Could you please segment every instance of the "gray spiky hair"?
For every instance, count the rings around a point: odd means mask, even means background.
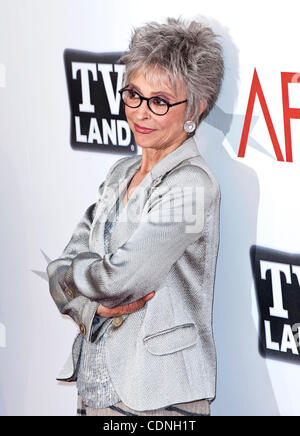
[[[160,81],[165,83],[169,80],[176,94],[178,89],[177,84],[178,78],[181,89],[185,89],[188,101],[185,120],[190,119],[194,120],[197,126],[209,114],[217,99],[220,91],[224,73],[224,66],[222,46],[215,39],[218,35],[209,27],[197,21],[188,22],[181,18],[167,18],[166,23],[162,24],[155,22],[150,22],[138,28],[133,28],[131,39],[128,50],[122,55],[119,61],[125,64],[125,72],[123,78],[123,87],[129,83],[131,77],[137,72],[143,72],[147,81],[154,82]],[[199,118],[201,100],[206,102],[206,108]]]

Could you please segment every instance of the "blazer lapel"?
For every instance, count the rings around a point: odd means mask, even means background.
[[[161,182],[165,175],[184,160],[200,154],[195,141],[193,137],[183,142],[180,146],[162,159],[153,167],[134,191],[127,203],[125,207],[121,206],[120,214],[111,236],[111,251],[115,250],[126,242],[138,224],[137,213],[137,207],[145,204],[147,199],[152,192]],[[129,164],[125,171],[124,177],[120,179],[116,179],[113,174],[107,182],[103,193],[103,197],[97,210],[92,231],[93,235],[90,239],[90,249],[99,253],[102,257],[106,254],[104,244],[104,226],[110,212],[115,206],[117,199],[127,187],[131,179],[141,166],[141,154],[129,160]],[[130,210],[134,210],[135,218],[134,222],[127,219],[130,214]]]
[[[196,156],[200,154],[198,150],[197,145],[193,137],[191,137],[182,143],[179,147],[159,161],[150,171],[134,191],[129,200],[125,208],[130,207],[142,194],[144,197],[144,204],[147,198],[151,193],[153,189],[160,184],[164,176],[183,161],[189,158]],[[141,155],[139,155],[127,171],[124,179],[121,185],[120,194],[121,194],[133,176],[141,166]],[[114,199],[111,204],[115,201]]]
[[[96,212],[91,229],[89,243],[90,251],[98,253],[102,257],[106,254],[104,242],[104,228],[110,212],[115,206],[118,197],[126,187],[133,176],[140,166],[141,160],[141,155],[135,156],[129,162],[129,166],[126,168],[124,176],[118,179],[112,176],[109,180],[106,181],[104,190],[100,201],[97,207]]]
[[[153,180],[157,179],[158,177],[162,177],[168,172],[179,164],[186,159],[196,156],[200,154],[197,147],[194,137],[191,137],[184,141],[179,147],[159,161],[151,170]]]

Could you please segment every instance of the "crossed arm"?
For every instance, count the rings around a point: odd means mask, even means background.
[[[107,308],[96,301],[92,301],[84,295],[78,294],[75,298],[73,291],[64,286],[64,276],[71,264],[73,259],[81,252],[89,250],[88,243],[90,230],[94,215],[96,202],[88,207],[72,235],[71,239],[63,251],[62,255],[57,259],[49,263],[47,267],[47,271],[49,279],[49,285],[50,293],[61,313],[69,315],[79,326],[84,326],[86,331],[86,338],[91,341],[92,333],[92,324],[95,314],[101,318],[97,324],[99,328],[108,317],[118,316],[136,311],[143,307],[146,302],[154,296],[154,292],[149,294],[136,301],[129,304],[121,305],[111,308]]]

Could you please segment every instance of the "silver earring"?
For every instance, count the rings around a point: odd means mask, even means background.
[[[195,122],[189,120],[184,123],[184,130],[189,134],[190,134],[195,131],[196,126]]]

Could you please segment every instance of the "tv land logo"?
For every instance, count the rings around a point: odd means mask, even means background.
[[[125,66],[116,62],[123,53],[95,53],[70,49],[64,49],[64,60],[67,82],[71,116],[71,135],[70,142],[72,147],[91,151],[100,150],[129,154],[136,154],[137,148],[133,135],[126,120],[125,111],[118,92],[121,87]]]
[[[256,246],[252,246],[250,252],[252,267],[255,283],[260,318],[259,323],[259,351],[265,357],[272,357],[300,363],[300,255],[283,252]]]

